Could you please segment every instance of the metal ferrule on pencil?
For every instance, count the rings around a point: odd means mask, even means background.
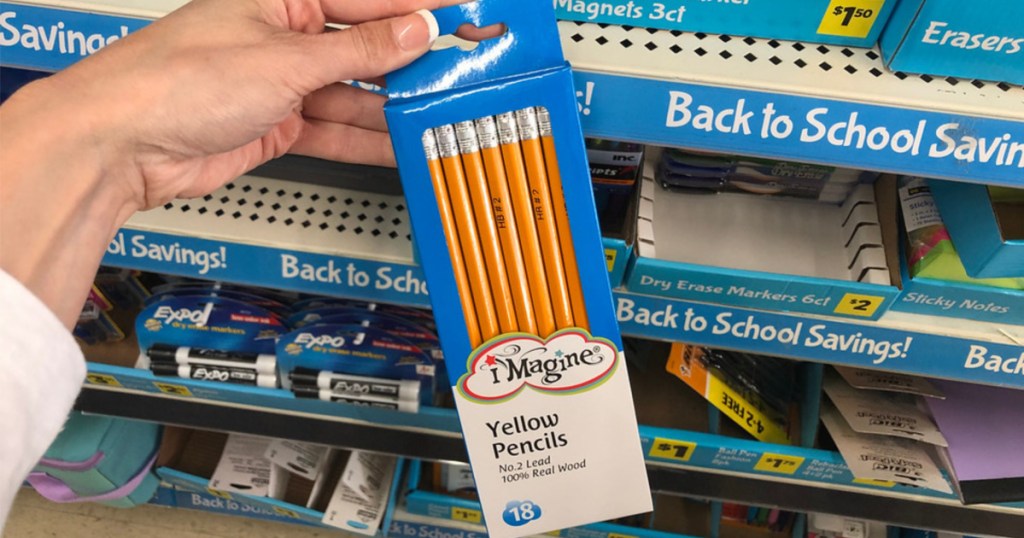
[[[439,152],[435,135],[433,129],[427,129],[424,133],[422,139],[425,153],[428,160],[435,160],[439,158]]]
[[[545,137],[553,135],[553,132],[550,119],[550,115],[546,107],[536,107],[538,124],[540,136]]]
[[[499,148],[499,139],[497,126],[493,117],[486,116],[475,121],[476,132],[480,147],[484,149]]]
[[[521,140],[534,140],[540,137],[536,111],[531,107],[530,108],[520,109],[515,112],[516,122]]]
[[[443,125],[435,129],[435,135],[437,139],[438,147],[441,158],[455,157],[459,155],[459,150],[457,138],[453,125]]]
[[[455,123],[455,131],[459,149],[462,154],[477,153],[480,149],[480,145],[477,136],[476,129],[472,120]]]
[[[500,144],[504,145],[509,144],[515,144],[519,142],[518,130],[516,126],[515,115],[511,112],[506,112],[496,116],[496,120]]]

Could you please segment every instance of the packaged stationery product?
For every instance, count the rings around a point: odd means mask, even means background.
[[[150,303],[136,318],[136,332],[141,352],[137,367],[150,369],[155,375],[256,386],[271,388],[278,386],[274,341],[287,331],[280,317],[268,310],[219,295],[172,295]]]
[[[906,232],[906,253],[911,278],[925,278],[1015,290],[1024,290],[1024,278],[1003,278],[977,279],[969,277],[952,242],[928,183],[924,178],[907,176],[900,179],[900,197],[904,225]]]
[[[848,169],[784,161],[692,152],[674,149],[665,149],[662,153],[656,172],[661,185],[666,188],[685,192],[702,193],[735,192],[808,199],[837,204],[843,203],[858,184],[872,182],[879,174]]]
[[[1024,27],[1020,24],[1024,15],[1024,3],[1004,0],[974,0],[967,10],[962,2],[955,0],[900,0],[878,42],[886,65],[892,69],[905,72],[999,81],[1024,85]]]
[[[950,236],[968,275],[974,278],[1024,278],[1024,189],[994,188],[979,184],[934,180],[929,180],[928,184]]]
[[[320,323],[301,327],[281,337],[277,343],[277,366],[283,386],[301,398],[309,398],[404,411],[417,411],[420,404],[431,404],[434,391],[435,366],[429,352],[411,341],[379,328],[348,323]]]
[[[444,354],[489,532],[499,538],[532,534],[651,510],[651,503],[599,232],[571,73],[560,51],[552,4],[545,0],[484,0],[435,11],[442,37],[467,24],[482,28],[500,26],[505,32],[475,44],[434,51],[388,78],[389,101],[385,108],[420,257],[427,278]]]

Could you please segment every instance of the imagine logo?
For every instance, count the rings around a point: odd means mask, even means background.
[[[597,386],[609,378],[617,363],[618,351],[610,341],[592,336],[584,330],[572,328],[560,331],[545,340],[526,334],[512,334],[490,343],[474,352],[469,358],[466,374],[459,380],[458,387],[461,393],[471,400],[488,403],[506,400],[528,386],[544,392],[559,393],[573,393]]]

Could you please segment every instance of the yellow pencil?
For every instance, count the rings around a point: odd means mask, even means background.
[[[515,111],[520,138],[520,145],[524,158],[531,195],[534,219],[536,224],[545,267],[555,320],[556,328],[560,329],[574,326],[572,309],[558,234],[543,151],[541,144],[536,112],[532,107]]]
[[[589,329],[588,321],[575,252],[567,211],[565,197],[558,164],[549,112],[545,107],[536,107],[538,124],[550,188],[554,216],[560,242],[562,256],[571,304],[573,319],[577,327]]]
[[[510,112],[495,116],[501,150],[508,182],[513,214],[519,227],[519,239],[537,325],[537,336],[546,337],[554,332],[556,328],[548,282],[541,246],[534,217],[530,191],[523,157],[519,144],[519,137],[514,114]]]
[[[430,174],[436,197],[443,230],[448,247],[455,279],[470,342],[473,348],[482,342],[480,328],[474,306],[473,296],[469,282],[464,258],[462,252],[449,196],[445,183],[444,171],[442,166],[434,132],[429,128],[423,135],[423,142]]]
[[[458,235],[466,265],[468,281],[480,330],[481,341],[470,342],[475,347],[500,333],[496,315],[494,301],[488,281],[486,264],[484,260],[466,179],[462,166],[455,131],[453,125],[444,125],[435,130],[442,165]]]
[[[473,212],[491,292],[496,310],[499,329],[502,334],[519,330],[505,263],[503,259],[495,218],[492,212],[492,198],[488,188],[487,176],[474,123],[472,120],[455,123],[455,130]]]
[[[476,130],[490,193],[492,211],[508,276],[509,285],[519,331],[535,334],[538,332],[526,269],[519,235],[519,228],[512,206],[508,183],[498,137],[497,127],[493,117],[488,116],[475,120]]]

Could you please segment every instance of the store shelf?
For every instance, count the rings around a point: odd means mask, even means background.
[[[837,452],[770,444],[709,434],[643,426],[640,432],[653,489],[667,493],[718,499],[804,511],[815,511],[882,520],[906,526],[1005,536],[1013,535],[1013,530],[1024,528],[1024,507],[1015,505],[961,505],[953,496],[897,485],[856,482]],[[460,432],[356,420],[346,417],[156,393],[117,387],[86,385],[75,407],[82,411],[198,428],[285,438],[431,460],[468,461]],[[432,410],[430,421],[444,420],[444,415],[457,428],[455,411]]]
[[[425,280],[414,259],[402,196],[247,176],[203,199],[180,201],[134,216],[116,236],[103,262],[109,265],[304,292],[419,306],[430,306]],[[876,322],[760,311],[642,295],[616,290],[617,313],[623,335],[669,341],[679,341],[826,363],[847,365],[1024,389],[1024,327],[889,312]],[[902,345],[900,352],[889,358],[884,351]],[[1002,369],[991,369],[994,356],[999,356]],[[796,334],[790,341],[780,339],[778,334]]]
[[[1024,88],[1003,84],[887,73],[870,50],[574,23],[559,23],[567,56],[574,65],[583,126],[587,135],[1024,187],[1024,151],[1011,163],[928,155],[941,125],[949,126],[948,135],[1024,146]],[[104,264],[333,296],[429,306],[427,286],[415,261],[402,195],[246,177],[202,200],[176,201],[132,218],[111,243]],[[624,335],[736,349],[825,363],[842,364],[1024,389],[1024,328],[891,313],[874,322],[773,313],[640,295],[621,290],[616,292],[618,315]],[[641,432],[653,488],[672,493],[879,519],[909,526],[1008,536],[1024,528],[1024,508],[998,505],[963,506],[950,496],[900,486],[856,483],[836,453],[760,443],[714,435],[643,427]],[[207,384],[184,393],[107,365],[90,365],[91,376],[76,405],[82,411],[188,426],[294,439],[435,460],[467,460],[455,413],[436,409],[420,416],[346,410],[335,413],[316,402],[270,405],[284,400],[252,390],[217,398]],[[6,28],[63,32],[50,51],[17,39],[4,47],[1,65],[47,70],[61,69],[95,50],[88,44],[123,36],[183,4],[184,0],[28,0],[0,5]],[[822,139],[801,141],[801,131],[814,131],[810,116],[828,125],[856,120],[871,141],[898,133],[907,150],[856,148]],[[695,130],[693,119],[700,105],[735,113],[719,118],[735,132]],[[763,136],[761,125],[768,108],[792,120],[792,133]],[[86,50],[70,50],[69,32],[81,33]],[[881,349],[894,343],[903,347],[891,357]],[[791,342],[779,341],[784,329],[793,335]]]
[[[1024,514],[1021,510],[961,505],[955,501],[923,501],[911,500],[899,495],[831,488],[826,489],[802,484],[754,477],[680,468],[671,469],[648,466],[648,473],[652,489],[658,491],[669,490],[676,494],[722,500],[757,506],[775,507],[792,510],[823,513],[886,522],[892,525],[911,528],[947,531],[972,535],[1005,536],[1019,536],[1024,520]]]
[[[641,295],[619,290],[615,292],[621,330],[624,335],[667,341],[677,341],[831,364],[837,364],[985,384],[1024,388],[1024,327],[888,312],[877,322],[776,313]],[[992,367],[997,361],[1002,369]]]
[[[779,158],[1004,185],[1024,185],[1024,151],[1012,152],[1014,162],[1001,162],[997,144],[1024,144],[1024,88],[1007,84],[888,72],[875,50],[571,22],[560,22],[563,47],[576,72],[576,85],[584,131],[590,136]],[[18,3],[0,3],[0,9],[14,17],[8,21],[48,28],[61,24],[61,30],[108,37],[127,33],[183,4],[183,0],[28,0]],[[60,69],[83,57],[79,51],[39,50],[16,43],[5,47],[2,64],[48,70]],[[699,105],[710,107],[717,113],[742,106],[742,113],[721,117],[729,132],[695,129],[692,122],[674,127],[668,124],[685,116],[678,106],[689,98],[689,111],[696,117]],[[822,130],[852,121],[865,127],[862,148],[846,144],[846,128],[834,133],[838,143],[832,144]],[[938,135],[940,128],[954,144],[984,141],[992,153],[975,153],[973,159],[961,158]],[[783,122],[776,125],[776,137],[766,130],[765,109],[771,104],[774,121],[788,116],[792,131],[784,136]],[[735,120],[747,114],[746,123]]]
[[[327,295],[428,307],[429,303],[425,279],[413,260],[411,236],[404,200],[400,194],[386,194],[245,176],[201,199],[173,201],[160,208],[134,215],[123,229],[116,234],[103,260],[105,264],[193,277],[250,284]]]
[[[673,146],[817,162],[831,165],[1007,185],[1024,185],[1024,159],[1007,164],[929,155],[933,143],[941,153],[946,147],[935,134],[942,125],[953,124],[946,134],[959,142],[964,135],[991,142],[1004,135],[1024,145],[1024,88],[1007,84],[888,72],[874,49],[850,48],[761,39],[664,31],[608,25],[560,22],[564,49],[574,68],[584,130],[588,135]],[[884,127],[891,138],[904,129],[915,142],[908,142],[903,152],[887,148],[856,147],[830,143],[807,117],[816,110],[815,119],[827,129],[839,123],[854,121],[865,128],[865,134]],[[730,114],[721,118],[731,132],[694,129],[699,106],[708,106],[716,113],[736,108],[742,104],[749,132]],[[787,115],[791,121],[792,133],[782,137],[782,123],[777,126],[778,137],[765,130],[765,108],[771,104],[774,120]],[[686,126],[668,126],[674,120],[680,123],[685,115],[671,104],[682,105],[687,95],[692,102],[687,108],[694,117]],[[835,133],[845,143],[846,129]],[[874,141],[881,145],[882,134],[879,130]]]
[[[90,364],[90,376],[115,377],[119,382],[118,387],[93,381],[85,384],[75,406],[79,411],[196,428],[247,433],[265,437],[286,439],[425,459],[467,461],[466,448],[463,442],[458,417],[454,411],[434,409],[421,414],[374,410],[329,402],[303,401],[265,395],[261,398],[239,392],[231,398],[223,397],[232,390],[228,386],[218,399],[207,398],[200,391],[190,391],[186,396],[128,382],[121,384],[129,376]],[[171,378],[155,381],[194,388],[198,383]]]

